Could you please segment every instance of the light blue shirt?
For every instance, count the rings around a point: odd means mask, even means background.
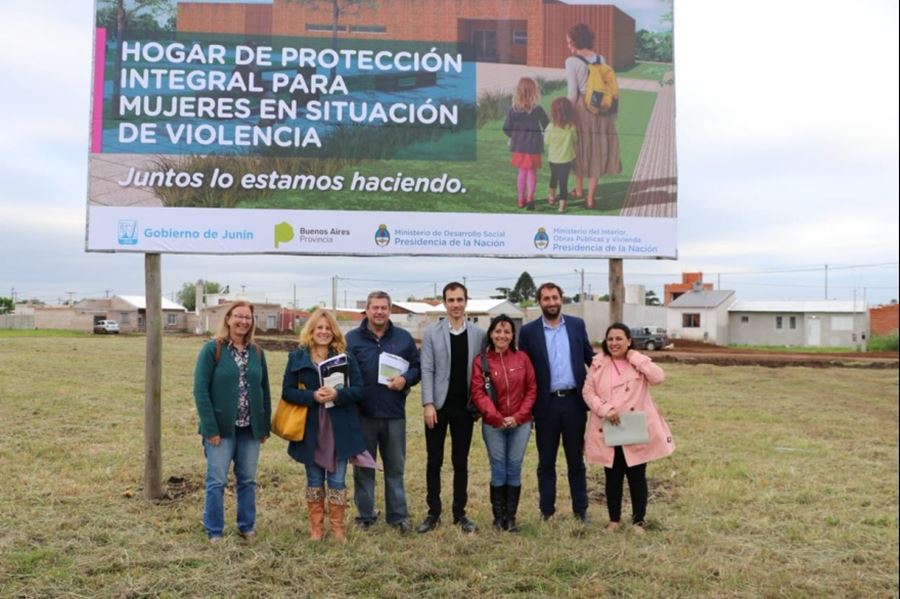
[[[570,346],[564,316],[561,320],[559,327],[551,327],[543,316],[542,318],[544,335],[550,371],[550,391],[574,389],[576,385],[575,379],[571,364]]]

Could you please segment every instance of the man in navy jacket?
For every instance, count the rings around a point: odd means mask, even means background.
[[[573,513],[582,521],[586,521],[588,504],[585,466],[583,456],[583,446],[588,407],[581,396],[586,374],[586,367],[590,365],[594,354],[583,319],[572,316],[562,316],[563,291],[557,284],[547,282],[538,287],[536,298],[542,312],[542,317],[524,325],[520,332],[519,347],[527,352],[532,361],[537,378],[538,394],[533,413],[539,462],[537,471],[540,512],[546,521],[556,512],[556,460],[561,439],[566,458]]]
[[[359,364],[364,388],[362,400],[358,403],[362,430],[369,453],[376,459],[380,450],[384,471],[386,521],[404,534],[411,530],[404,485],[406,446],[405,400],[411,387],[420,381],[419,355],[414,340],[408,332],[393,325],[390,320],[391,302],[390,295],[383,291],[374,291],[367,296],[366,317],[358,328],[349,332],[347,336],[348,351],[352,352]],[[374,508],[375,472],[370,468],[354,467],[354,500],[358,514],[356,522],[358,528],[366,530],[376,521],[377,514]],[[379,357],[383,352],[401,357],[410,364],[403,374],[390,378],[387,384],[378,383]]]

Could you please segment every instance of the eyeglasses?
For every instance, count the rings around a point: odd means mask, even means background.
[[[241,320],[252,321],[253,317],[251,316],[237,315],[232,314],[234,315],[231,315],[231,318],[237,320]]]

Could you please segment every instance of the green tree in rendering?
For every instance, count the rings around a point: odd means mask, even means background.
[[[163,29],[157,21],[162,20],[169,25],[174,25],[175,4],[170,0],[98,0],[96,16],[97,26],[112,29],[114,24],[116,47],[116,51],[113,84],[112,105],[117,108],[121,92],[121,83],[118,75],[122,67],[122,57],[121,50],[122,42],[129,32],[146,30],[153,31],[159,31]]]

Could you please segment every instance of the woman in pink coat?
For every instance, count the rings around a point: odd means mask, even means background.
[[[585,438],[585,455],[588,462],[602,464],[605,469],[606,482],[605,487],[610,522],[607,528],[614,531],[619,526],[624,479],[627,475],[633,510],[634,531],[642,533],[648,496],[646,473],[646,462],[667,456],[673,452],[675,447],[669,427],[650,395],[649,386],[662,383],[666,377],[663,370],[648,357],[631,348],[632,342],[630,329],[622,323],[614,323],[607,329],[601,353],[594,358],[583,389],[583,396],[590,409]],[[645,412],[649,441],[644,443],[611,447],[605,443],[603,428],[612,425],[619,425],[622,412]]]

